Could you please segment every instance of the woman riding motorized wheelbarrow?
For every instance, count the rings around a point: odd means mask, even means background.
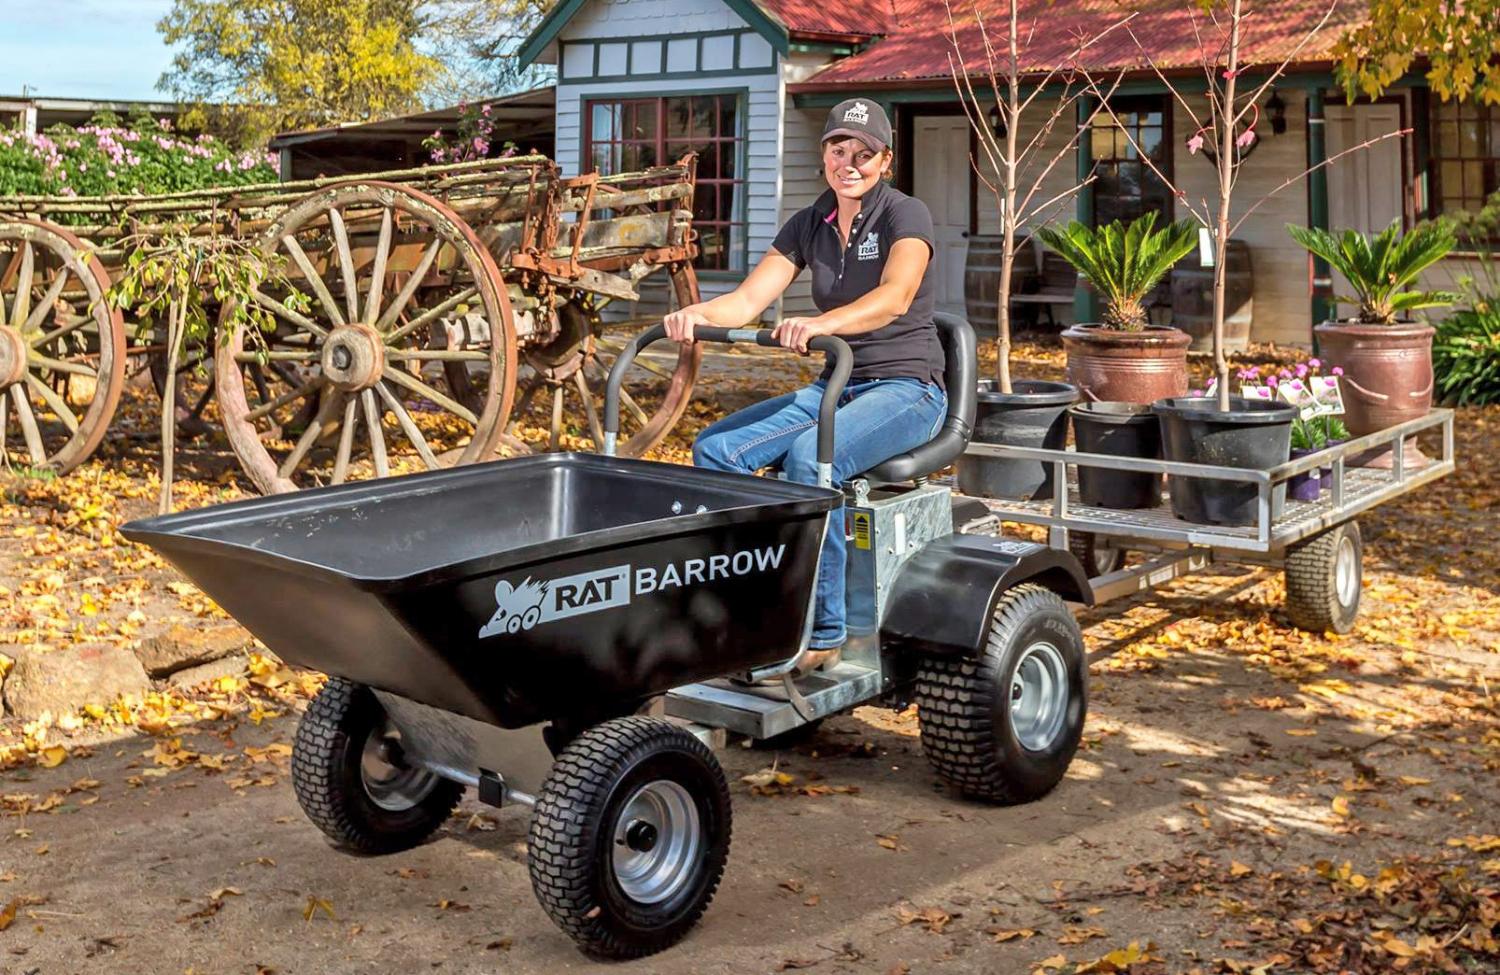
[[[667,315],[664,324],[670,338],[691,343],[696,325],[737,326],[755,320],[810,266],[813,297],[819,316],[783,318],[773,332],[782,346],[805,354],[811,337],[840,335],[854,351],[854,369],[837,410],[832,478],[834,485],[931,439],[945,418],[944,355],[934,323],[932,218],[925,204],[885,183],[893,162],[890,124],[881,106],[869,99],[848,99],[831,109],[822,138],[823,170],[829,189],[786,222],[757,266],[734,291]],[[800,390],[753,405],[711,424],[697,439],[693,453],[696,466],[749,474],[778,465],[793,482],[817,484],[816,433],[819,403],[828,378],[827,370],[818,381]],[[846,551],[843,519],[831,518],[819,563],[814,629],[802,670],[834,664],[846,639],[845,578]]]

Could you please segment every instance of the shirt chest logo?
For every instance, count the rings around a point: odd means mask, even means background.
[[[868,233],[857,249],[857,259],[861,261],[879,259],[879,235],[874,231]]]

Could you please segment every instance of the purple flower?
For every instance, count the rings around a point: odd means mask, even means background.
[[[1334,366],[1331,373],[1335,376],[1342,376],[1344,372],[1343,368],[1339,366]]]
[[[1307,364],[1310,368],[1315,369],[1321,368],[1322,364],[1321,360],[1317,358],[1310,358]]]
[[[1203,146],[1204,142],[1204,138],[1201,132],[1191,137],[1187,142],[1187,148],[1191,154],[1196,154]]]
[[[1194,389],[1189,391],[1189,397],[1204,397],[1204,390]]]
[[[1269,375],[1266,380],[1267,385],[1273,389],[1278,386],[1280,379],[1279,375]]]
[[[1308,375],[1309,369],[1305,364],[1299,364],[1296,368],[1296,374],[1297,378],[1304,378]]]

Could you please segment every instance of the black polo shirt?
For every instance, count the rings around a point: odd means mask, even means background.
[[[833,189],[826,190],[814,204],[797,212],[783,226],[773,242],[773,248],[801,268],[812,267],[812,296],[818,310],[825,313],[853,302],[879,286],[892,245],[900,238],[922,239],[933,252],[933,223],[926,204],[880,181],[862,198],[862,209],[853,222],[847,248],[841,241],[837,224],[837,204]],[[930,260],[908,312],[880,328],[863,334],[844,336],[854,354],[853,379],[910,377],[943,386],[944,356],[933,320],[934,306],[934,262]]]

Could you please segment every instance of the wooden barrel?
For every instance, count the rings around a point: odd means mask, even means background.
[[[1171,273],[1172,325],[1190,335],[1193,341],[1188,350],[1193,353],[1211,353],[1214,310],[1214,267],[1201,267],[1195,251],[1176,265]],[[1231,239],[1227,247],[1224,346],[1226,352],[1241,351],[1248,345],[1253,319],[1253,272],[1249,245],[1244,241]]]
[[[988,335],[996,334],[998,318],[998,292],[1002,261],[1003,241],[1000,235],[970,234],[968,242],[964,281],[965,306],[968,320],[978,333]],[[1011,292],[1017,294],[1036,290],[1036,275],[1033,252],[1030,245],[1017,247],[1012,272]]]

